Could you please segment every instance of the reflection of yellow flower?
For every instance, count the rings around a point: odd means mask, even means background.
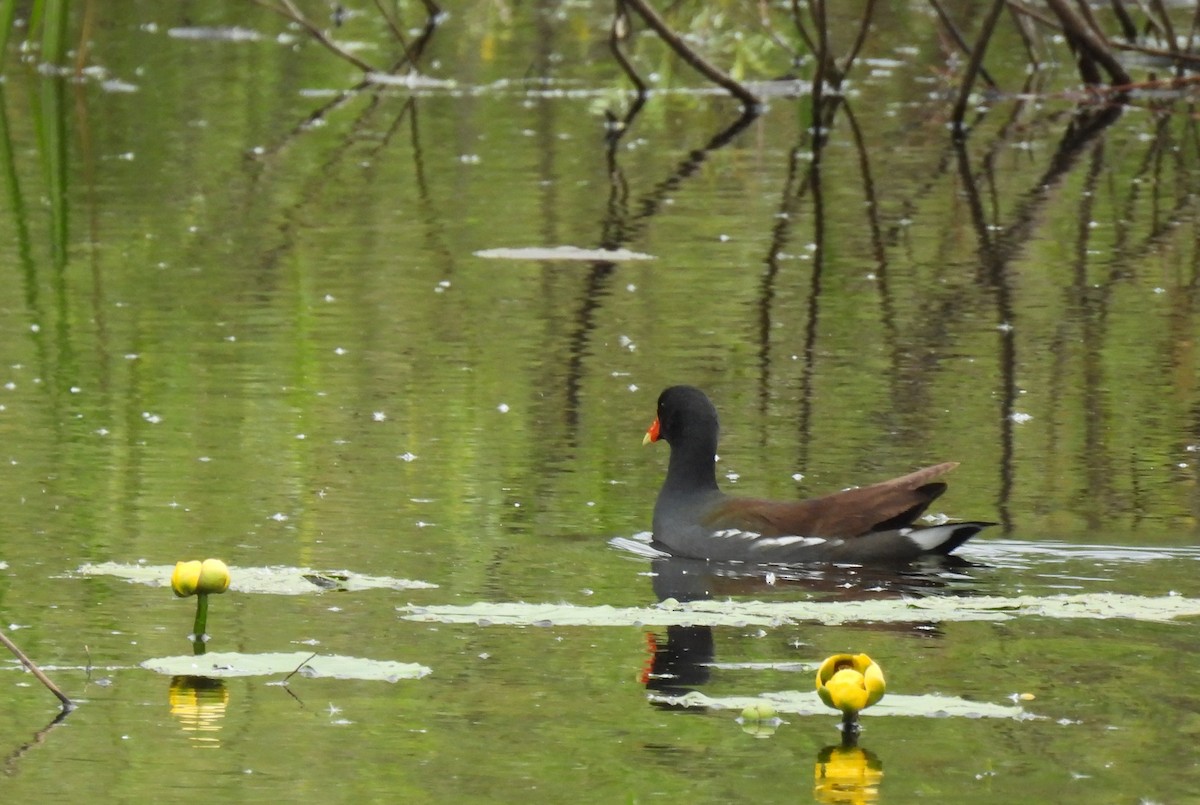
[[[814,799],[820,803],[837,803],[841,805],[878,802],[879,788],[883,775],[881,762],[871,753],[861,747],[837,747],[827,747],[820,752],[815,768]]]
[[[196,734],[191,737],[201,748],[218,748],[220,744],[214,733],[219,732],[229,699],[229,695],[223,680],[194,676],[174,676],[171,681],[168,695],[171,712],[181,723],[183,730]]]
[[[222,560],[209,558],[203,561],[181,561],[177,563],[171,579],[171,586],[177,596],[186,597],[196,594],[219,594],[228,589],[230,582],[230,571]]]
[[[852,718],[859,712],[877,702],[883,697],[885,690],[885,681],[880,667],[865,654],[836,654],[828,658],[821,664],[816,677],[816,686],[819,696],[826,705],[842,711],[844,716]]]

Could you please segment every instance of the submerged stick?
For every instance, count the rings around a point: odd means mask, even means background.
[[[76,706],[41,670],[4,632],[0,629],[0,643],[4,644],[38,680],[42,682],[62,703],[64,711],[70,711]]]

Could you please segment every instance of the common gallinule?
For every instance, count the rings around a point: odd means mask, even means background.
[[[663,391],[658,400],[657,416],[647,432],[643,444],[663,439],[672,447],[667,475],[656,502],[653,519],[653,542],[673,554],[709,560],[772,563],[841,562],[861,564],[910,561],[924,555],[946,555],[991,523],[976,521],[919,527],[912,525],[930,503],[946,490],[946,484],[932,480],[958,465],[952,462],[934,465],[891,480],[800,501],[774,501],[726,496],[717,486],[715,468],[719,428],[717,410],[702,390],[689,386],[674,386]]]

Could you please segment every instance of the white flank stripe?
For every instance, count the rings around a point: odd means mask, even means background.
[[[713,537],[732,538],[737,538],[751,540],[760,538],[761,534],[754,532],[737,529],[725,529],[713,533]]]
[[[755,549],[760,549],[795,546],[808,547],[826,543],[826,540],[822,538],[795,536],[786,536],[782,537],[767,538],[757,541],[752,547]]]

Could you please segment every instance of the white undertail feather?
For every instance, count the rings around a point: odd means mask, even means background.
[[[962,522],[919,529],[900,529],[900,534],[907,537],[919,546],[921,550],[928,552],[936,551],[939,547],[952,539],[958,528],[962,526]]]

